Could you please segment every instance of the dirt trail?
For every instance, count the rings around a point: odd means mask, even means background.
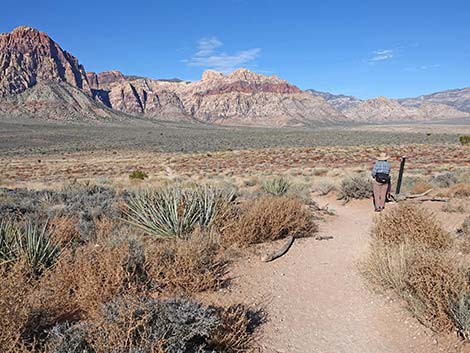
[[[271,263],[263,263],[254,257],[241,262],[234,270],[234,282],[226,297],[250,303],[265,302],[269,316],[269,322],[263,326],[263,334],[260,342],[264,352],[301,353],[317,352],[326,353],[419,353],[450,352],[448,346],[410,316],[401,303],[394,301],[390,298],[370,291],[358,270],[358,262],[363,259],[367,250],[369,233],[374,213],[370,201],[356,201],[344,206],[332,199],[321,199],[321,205],[328,201],[337,214],[321,224],[320,235],[333,235],[334,239],[327,241],[317,241],[311,238],[297,240],[287,255]]]

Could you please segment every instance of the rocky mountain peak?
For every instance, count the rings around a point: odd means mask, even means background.
[[[5,33],[0,36],[0,96],[20,93],[42,81],[66,82],[74,87],[81,89],[87,94],[91,94],[83,66],[79,64],[77,59],[65,51],[45,33],[30,27],[23,26],[15,28],[11,33]]]
[[[223,73],[213,70],[205,70],[202,76],[202,81],[207,81],[216,80],[224,77]]]

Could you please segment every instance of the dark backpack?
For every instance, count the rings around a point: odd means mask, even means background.
[[[379,183],[384,184],[389,183],[390,179],[390,176],[388,174],[382,173],[377,173],[375,177],[375,180]]]

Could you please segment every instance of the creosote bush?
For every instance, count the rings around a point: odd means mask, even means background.
[[[274,240],[280,239],[290,235],[298,237],[304,237],[313,235],[317,230],[317,226],[311,213],[306,209],[301,201],[295,198],[285,196],[281,197],[267,196],[246,203],[241,205],[239,211],[234,213],[233,217],[224,230],[222,236],[222,242],[228,244],[235,243],[242,246]]]
[[[149,177],[148,176],[143,170],[137,169],[133,171],[129,174],[129,179],[134,180],[143,180]]]
[[[361,199],[368,198],[372,197],[373,189],[372,182],[367,176],[363,175],[357,175],[353,176],[349,176],[342,180],[339,192],[337,196],[338,200],[343,200],[348,201],[352,199]]]

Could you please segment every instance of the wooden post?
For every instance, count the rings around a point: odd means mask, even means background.
[[[397,183],[396,189],[396,193],[397,195],[401,193],[400,192],[402,180],[405,165],[406,157],[407,156],[402,156],[399,173]]]

